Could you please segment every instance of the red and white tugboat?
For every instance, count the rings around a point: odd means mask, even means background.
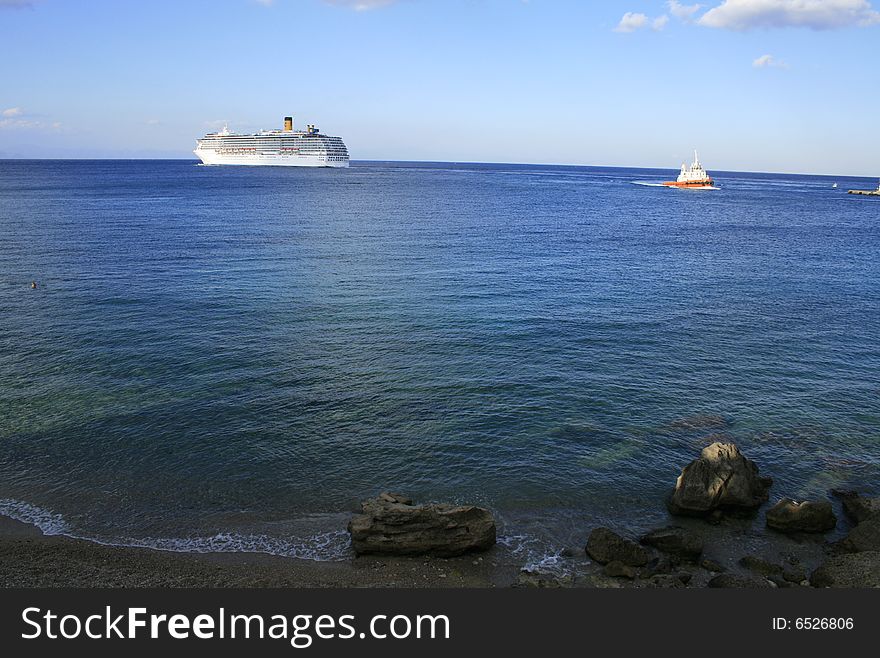
[[[664,186],[691,189],[715,189],[713,180],[703,167],[699,160],[697,153],[695,149],[694,156],[694,161],[689,168],[686,164],[682,164],[681,171],[676,181],[668,181],[663,183]]]

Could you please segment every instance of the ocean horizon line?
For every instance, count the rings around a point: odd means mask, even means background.
[[[352,159],[350,163],[383,163],[433,165],[457,165],[543,167],[562,167],[586,169],[629,169],[660,172],[672,171],[677,173],[678,167],[670,167],[557,163],[525,162],[507,162],[452,160],[405,160],[383,159]],[[189,162],[200,164],[197,158],[178,157],[152,158],[148,157],[138,158],[113,157],[97,158],[86,158],[10,157],[0,157],[0,162],[141,162]],[[866,174],[820,173],[731,169],[711,168],[714,174],[735,174],[796,176],[822,178],[841,178],[874,180],[878,175]]]

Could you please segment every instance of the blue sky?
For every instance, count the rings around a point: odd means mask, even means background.
[[[880,175],[879,124],[880,9],[866,0],[705,0],[702,4],[644,0],[593,2],[569,0],[74,0],[0,0],[0,157],[188,157],[198,136],[226,121],[238,132],[278,126],[284,114],[295,114],[298,124],[312,123],[345,139],[354,159],[382,159],[551,163],[675,168],[697,146],[708,169]]]

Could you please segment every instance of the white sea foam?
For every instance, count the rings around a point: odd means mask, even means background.
[[[497,543],[507,549],[513,557],[522,562],[524,571],[560,574],[567,574],[572,569],[562,555],[562,549],[555,548],[549,545],[544,541],[534,536],[526,534],[515,534],[498,536]]]
[[[222,532],[211,536],[180,538],[130,538],[114,544],[118,545],[142,547],[175,552],[200,553],[236,553],[240,552],[263,553],[272,555],[317,561],[341,561],[351,557],[348,533],[342,529],[315,534],[304,539],[284,539],[262,535],[253,535]]]
[[[348,533],[342,529],[316,533],[304,538],[282,538],[259,534],[244,534],[232,532],[222,532],[209,536],[198,536],[181,538],[173,537],[119,538],[90,536],[75,532],[60,514],[23,501],[12,499],[0,499],[0,514],[16,520],[36,526],[45,535],[61,535],[90,541],[107,546],[140,547],[175,552],[202,553],[222,552],[227,553],[250,552],[317,561],[340,561],[348,559],[351,554]]]
[[[0,515],[6,516],[15,520],[36,526],[45,535],[67,535],[71,532],[69,526],[60,515],[29,503],[13,499],[0,499]]]

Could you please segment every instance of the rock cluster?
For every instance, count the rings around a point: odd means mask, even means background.
[[[384,493],[363,503],[361,514],[354,516],[348,526],[353,550],[357,555],[372,554],[397,555],[429,555],[441,557],[449,557],[491,548],[496,543],[496,525],[492,515],[488,510],[473,506],[459,506],[440,503],[421,505],[414,505],[411,499],[396,494]]]
[[[842,499],[844,511],[848,518],[856,524],[847,535],[835,545],[834,550],[839,553],[831,557],[813,572],[809,581],[815,587],[880,587],[880,499],[864,497],[854,492],[844,492],[836,491],[832,493]]]

